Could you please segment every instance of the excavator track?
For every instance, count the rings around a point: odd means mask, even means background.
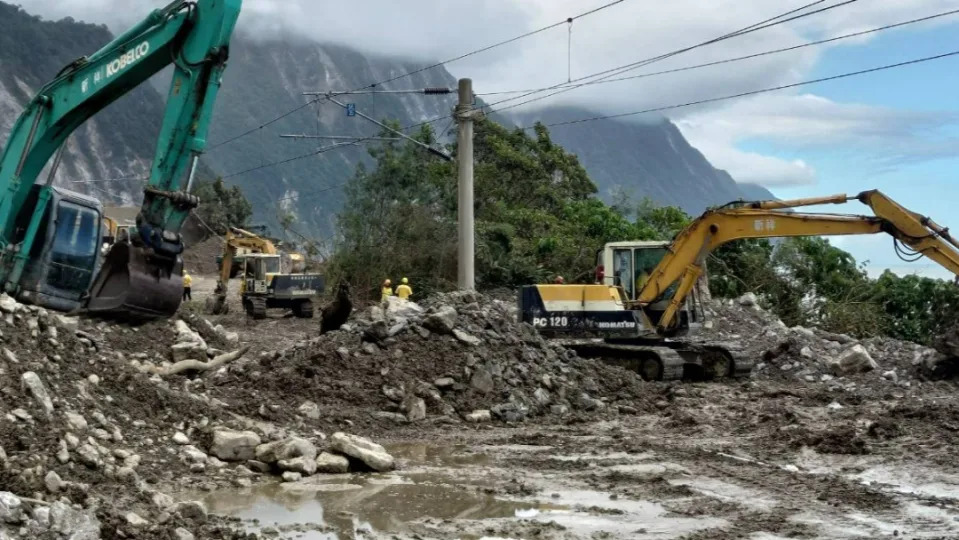
[[[637,372],[646,380],[655,381],[682,380],[711,380],[729,378],[749,377],[754,363],[741,351],[733,345],[719,342],[694,342],[662,341],[643,343],[638,340],[624,340],[565,340],[560,343],[585,358],[593,358]]]

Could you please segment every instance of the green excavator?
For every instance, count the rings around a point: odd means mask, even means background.
[[[200,201],[190,193],[199,155],[203,151],[215,101],[228,56],[230,38],[241,8],[241,0],[179,0],[159,9],[90,56],[72,62],[38,92],[15,123],[0,159],[0,288],[23,302],[62,311],[84,310],[96,315],[134,321],[171,316],[178,309],[182,293],[181,226]],[[128,242],[116,242],[103,257],[100,252],[104,234],[101,203],[93,198],[52,185],[68,136],[92,116],[169,65],[174,68],[155,156],[136,225]],[[39,177],[52,156],[53,162],[45,179]]]

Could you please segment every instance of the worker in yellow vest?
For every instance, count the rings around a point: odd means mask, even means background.
[[[396,295],[400,298],[404,300],[408,300],[413,293],[412,289],[409,285],[409,281],[405,276],[401,280],[401,285],[397,287],[396,291]]]
[[[391,280],[387,279],[382,283],[381,294],[381,302],[385,304],[388,300],[389,297],[393,296],[393,290],[391,284]]]
[[[192,285],[192,278],[188,272],[184,272],[182,280],[183,282],[183,294],[182,301],[192,301],[191,291]]]

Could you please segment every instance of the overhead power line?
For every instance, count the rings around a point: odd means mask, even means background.
[[[592,82],[602,81],[696,49],[710,45],[811,16],[854,3],[859,0],[845,0],[839,3],[803,13],[797,13],[822,2],[821,0],[815,2],[764,21],[704,42],[667,53],[596,73],[580,78],[573,82],[582,81],[588,79],[596,79]],[[500,104],[521,99],[528,96],[550,90],[556,91],[491,111],[489,112],[500,112],[551,97],[578,88],[578,86],[572,86],[559,84],[544,90],[538,90],[499,101],[488,106],[492,108]]]
[[[429,65],[354,89],[353,92],[369,89],[426,71],[521,40],[563,25],[567,23],[596,13],[621,3],[626,0],[615,0],[593,9],[512,38],[489,45],[446,60]],[[325,96],[319,96],[264,123],[214,145],[206,150],[210,151],[237,140],[262,129],[325,98]]]
[[[571,125],[594,121],[620,118],[655,112],[659,112],[728,100],[777,91],[861,75],[922,63],[959,55],[959,50],[945,53],[882,66],[815,79],[767,88],[718,97],[704,99],[678,104],[647,109],[625,113],[592,117],[582,119],[545,124],[546,127],[553,127]],[[528,126],[521,129],[532,129],[534,126]]]
[[[825,2],[827,0],[816,0],[800,7],[792,9],[753,24],[706,41],[652,57],[611,68],[577,78],[572,80],[525,92],[521,95],[501,100],[484,106],[484,110],[508,102],[518,100],[531,95],[570,86],[570,83],[577,83],[598,77],[602,80],[699,48],[806,17],[819,14],[826,11],[858,1],[859,0],[848,0],[805,13],[801,12]],[[519,106],[534,101],[547,98],[567,90],[562,90],[507,107],[502,107],[499,111]],[[436,117],[404,129],[444,120],[452,116],[448,115]],[[487,113],[498,112],[490,109]]]
[[[920,23],[952,15],[959,13],[959,9],[945,12],[862,31],[855,32],[830,38],[747,55],[671,69],[628,76],[587,82],[571,85],[573,88],[633,80],[693,70],[787,52],[834,42]],[[479,96],[511,94],[542,91],[549,88],[535,88],[518,90],[489,92],[475,94]]]
[[[862,75],[951,57],[959,55],[959,50],[937,55],[919,58],[907,61],[870,68],[821,78],[729,95],[709,98],[676,104],[611,115],[598,116],[568,121],[546,124],[545,127],[556,127],[610,119],[614,119],[683,108],[699,105],[729,100],[819,83]],[[315,151],[231,174],[223,178],[227,178],[270,167],[314,156],[340,147],[355,145],[367,141],[367,139],[359,139],[355,141],[326,146]],[[324,188],[321,192],[329,191],[346,184],[340,184]],[[529,130],[534,126],[527,126],[521,129]],[[299,194],[288,198],[295,198],[303,195]]]

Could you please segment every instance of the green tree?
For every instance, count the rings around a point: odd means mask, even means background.
[[[226,186],[221,177],[213,181],[198,181],[194,187],[193,192],[200,200],[200,206],[195,211],[205,223],[219,234],[224,234],[230,226],[243,226],[252,214],[252,207],[238,186]]]

